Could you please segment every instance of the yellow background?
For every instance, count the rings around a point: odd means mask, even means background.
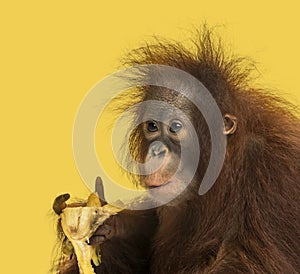
[[[0,55],[1,77],[0,83],[1,95],[0,106],[1,200],[1,273],[46,273],[50,265],[50,256],[55,237],[53,219],[49,214],[53,198],[63,192],[69,192],[74,196],[85,197],[89,191],[82,182],[74,164],[72,149],[72,129],[76,111],[84,95],[104,76],[114,71],[123,53],[137,46],[151,35],[156,34],[175,39],[185,39],[192,28],[205,20],[211,25],[225,25],[225,39],[232,44],[236,52],[250,56],[259,62],[259,68],[263,75],[262,82],[273,88],[277,88],[286,96],[299,105],[300,99],[300,86],[299,75],[300,53],[299,29],[300,25],[299,7],[296,1],[192,1],[92,1],[46,0],[29,1],[2,1],[0,5],[1,50]]]

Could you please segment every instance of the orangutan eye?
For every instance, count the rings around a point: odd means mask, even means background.
[[[151,132],[155,132],[158,131],[158,126],[156,122],[154,121],[148,121],[147,124],[147,131]]]
[[[174,133],[178,133],[183,127],[182,123],[179,121],[173,121],[170,126],[169,131],[170,129],[170,132]]]

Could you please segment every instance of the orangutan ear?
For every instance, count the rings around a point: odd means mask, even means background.
[[[229,114],[225,114],[223,117],[224,121],[224,125],[225,127],[223,133],[226,135],[230,135],[234,134],[237,129],[237,118],[233,115]]]

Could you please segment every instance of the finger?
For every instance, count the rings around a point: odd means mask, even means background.
[[[105,242],[108,239],[104,236],[94,236],[90,238],[89,241],[89,245],[95,246],[93,245],[99,245]]]
[[[111,229],[112,230],[110,225],[105,224],[103,225],[102,225],[97,229],[93,235],[94,236],[104,236],[108,238],[111,233]]]
[[[60,196],[56,197],[53,203],[53,205],[52,207],[56,214],[60,215],[61,214],[63,209],[67,207],[67,204],[65,202],[70,198],[70,194],[66,193],[67,194],[58,195]]]
[[[101,202],[101,204],[102,206],[107,204],[106,200],[105,202],[104,190],[103,183],[101,177],[98,176],[96,179],[95,186],[95,191],[96,191]]]

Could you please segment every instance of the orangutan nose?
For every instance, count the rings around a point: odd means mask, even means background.
[[[155,142],[151,144],[150,149],[149,148],[152,157],[158,157],[160,158],[165,156],[167,152],[168,149],[167,148],[162,142]]]

